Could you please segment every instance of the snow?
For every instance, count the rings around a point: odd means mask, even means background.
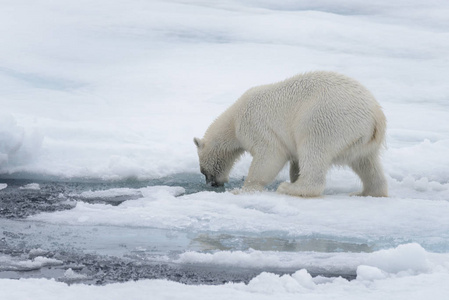
[[[0,258],[0,271],[26,271],[37,270],[43,267],[48,266],[54,266],[61,265],[62,261],[55,259],[39,256],[35,257],[32,260],[26,259],[23,260],[19,258],[10,257],[3,254]]]
[[[87,278],[87,275],[83,274],[80,274],[72,270],[72,268],[68,268],[64,273],[64,277],[65,279],[74,281],[76,280],[83,279]]]
[[[292,267],[298,269],[306,269],[314,271],[313,268],[319,269],[324,269],[330,272],[335,272],[341,269],[342,265],[351,268],[357,269],[357,275],[364,276],[368,274],[377,273],[375,269],[380,270],[386,274],[397,274],[403,272],[412,274],[427,273],[436,265],[444,264],[442,261],[448,262],[449,257],[446,253],[442,254],[429,253],[417,243],[411,243],[409,244],[403,244],[393,249],[388,249],[376,251],[372,253],[357,253],[345,252],[325,253],[313,252],[293,253],[285,252],[281,254],[277,252],[248,250],[250,251],[220,251],[212,254],[208,253],[186,252],[181,255],[177,262],[188,263],[203,264],[221,266],[228,266],[278,268],[283,268]]]
[[[20,188],[20,189],[29,190],[40,190],[40,185],[37,183],[29,183],[31,184],[27,184],[21,187]]]
[[[187,286],[162,280],[146,280],[101,286],[74,285],[43,279],[0,280],[0,299],[105,299],[140,298],[203,299],[218,298],[247,299],[288,298],[341,299],[378,299],[387,295],[400,299],[447,298],[449,275],[449,154],[449,87],[446,80],[449,63],[448,2],[439,0],[377,1],[346,0],[342,1],[205,1],[201,0],[145,1],[75,1],[3,1],[0,16],[1,49],[0,56],[0,178],[25,178],[38,182],[56,178],[60,180],[148,180],[181,173],[199,173],[197,155],[191,138],[203,134],[209,124],[247,89],[253,86],[281,80],[298,73],[314,70],[333,70],[354,77],[370,89],[381,104],[388,119],[387,147],[382,157],[391,197],[384,199],[347,196],[361,188],[361,183],[349,169],[334,169],[329,173],[325,194],[318,199],[301,199],[267,192],[237,195],[207,191],[187,195],[183,187],[151,186],[139,189],[121,188],[87,191],[71,196],[83,199],[118,199],[119,204],[77,202],[74,209],[35,215],[24,220],[25,224],[51,224],[55,226],[103,226],[119,233],[121,228],[156,229],[195,234],[202,250],[188,250],[174,258],[158,257],[178,264],[199,264],[266,269],[288,267],[297,268],[296,274],[280,276],[269,272],[262,273],[248,284],[228,284],[221,286]],[[47,249],[36,249],[26,258],[0,257],[0,267],[31,269],[54,263],[45,256]],[[356,279],[312,277],[309,273],[320,269],[356,272]],[[230,177],[240,179],[247,174],[251,158],[247,154],[235,165]],[[217,239],[239,250],[219,249],[206,241]],[[269,241],[275,249],[262,248],[260,240]],[[277,179],[286,180],[289,173],[284,169]],[[78,274],[67,271],[66,278],[76,280]],[[39,184],[33,183],[22,188],[39,190]],[[0,195],[8,185],[0,182]],[[292,249],[280,246],[285,241]]]
[[[368,253],[327,253],[312,251],[307,251],[299,253],[272,251],[261,251],[250,249],[246,251],[219,251],[212,253],[203,253],[191,251],[182,253],[175,262],[185,264],[194,264],[227,267],[257,268],[270,269],[285,269],[289,268],[300,269],[306,269],[312,272],[316,272],[320,270],[325,270],[330,273],[335,273],[340,272],[349,274],[360,265],[367,262]]]
[[[123,196],[142,196],[142,194],[138,191],[134,189],[124,188],[115,188],[113,189],[106,190],[90,191],[86,191],[79,194],[80,197],[89,199],[92,198],[105,198]]]
[[[9,166],[16,166],[26,164],[32,162],[38,154],[41,146],[43,137],[34,129],[27,131],[21,126],[17,125],[17,121],[12,114],[5,113],[6,104],[2,104],[6,100],[2,97],[0,100],[0,107],[2,108],[2,112],[0,112],[0,170]]]

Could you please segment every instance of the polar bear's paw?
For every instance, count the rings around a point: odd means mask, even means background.
[[[276,191],[279,193],[284,194],[292,195],[291,192],[292,191],[291,186],[292,184],[288,182],[282,182],[278,187]]]
[[[388,197],[388,192],[384,190],[379,190],[381,191],[372,191],[368,192],[364,191],[360,192],[351,193],[350,196],[367,197],[365,196],[378,197]]]
[[[279,186],[277,190],[278,193],[285,194],[293,196],[302,197],[317,197],[321,195],[321,190],[319,189],[307,189],[302,187],[296,182],[294,183],[284,182],[279,185]]]

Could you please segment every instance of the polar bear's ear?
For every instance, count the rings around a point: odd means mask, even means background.
[[[202,148],[204,146],[204,142],[200,139],[196,137],[194,138],[194,142],[197,147],[198,148]]]

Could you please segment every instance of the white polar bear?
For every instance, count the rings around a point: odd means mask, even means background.
[[[312,72],[298,75],[280,82],[256,87],[247,91],[230,107],[213,122],[207,130],[203,139],[194,138],[199,157],[201,171],[212,186],[221,186],[228,181],[228,176],[234,163],[241,154],[248,151],[253,157],[249,172],[243,187],[244,192],[261,190],[273,180],[286,163],[290,162],[290,183],[284,181],[276,191],[286,194],[305,197],[315,197],[321,195],[325,186],[326,173],[332,165],[349,165],[361,179],[363,184],[363,191],[359,195],[364,196],[387,197],[387,185],[379,159],[379,152],[385,139],[386,119],[379,104],[368,90],[355,80],[333,72]]]

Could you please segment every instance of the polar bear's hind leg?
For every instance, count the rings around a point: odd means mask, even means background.
[[[326,181],[326,174],[331,165],[332,160],[328,153],[315,148],[313,142],[307,144],[303,144],[298,154],[298,164],[291,164],[290,169],[290,175],[291,183],[285,182],[280,184],[277,190],[279,193],[302,197],[317,197],[321,195],[324,190]]]
[[[352,162],[350,165],[354,172],[359,176],[362,181],[363,185],[363,192],[353,195],[361,196],[388,197],[388,189],[386,180],[380,163],[378,154],[375,153],[370,155],[366,156]]]

